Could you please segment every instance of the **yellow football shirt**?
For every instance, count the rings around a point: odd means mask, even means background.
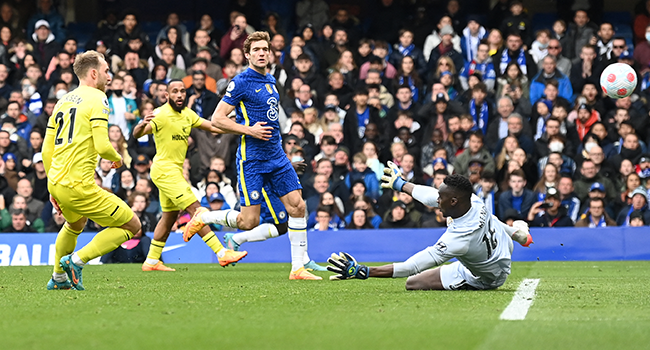
[[[95,148],[92,129],[97,128],[105,128],[106,140],[101,140],[108,143],[108,123],[109,107],[106,94],[98,89],[86,86],[81,86],[67,94],[58,101],[51,116],[48,121],[47,134],[54,134],[54,146],[51,162],[47,176],[50,183],[69,186],[94,184],[94,172],[97,165],[98,153]],[[115,161],[120,159],[116,151],[115,159],[109,159]]]
[[[167,103],[153,111],[155,116],[151,122],[156,148],[156,154],[153,160],[153,167],[163,167],[173,166],[181,168],[186,157],[188,145],[188,138],[193,127],[199,127],[203,121],[195,112],[188,108],[184,108],[181,112],[177,112]]]

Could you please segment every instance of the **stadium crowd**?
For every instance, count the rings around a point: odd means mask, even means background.
[[[466,175],[490,210],[502,220],[526,219],[533,227],[650,225],[648,194],[650,187],[650,133],[648,93],[650,82],[650,1],[642,1],[633,23],[633,38],[617,36],[614,24],[590,19],[602,17],[602,3],[585,10],[558,9],[559,18],[548,28],[534,31],[522,2],[501,0],[491,9],[470,6],[478,1],[415,1],[405,5],[389,0],[377,1],[362,20],[344,7],[336,7],[321,0],[297,1],[295,25],[288,25],[276,14],[261,15],[258,1],[233,1],[228,10],[230,25],[224,32],[215,27],[211,14],[204,14],[191,31],[172,12],[155,38],[143,31],[137,11],[108,12],[84,47],[104,54],[114,75],[108,94],[110,141],[125,160],[122,169],[111,169],[111,160],[98,160],[95,181],[130,204],[140,218],[144,232],[152,231],[161,212],[156,190],[148,174],[157,149],[151,134],[135,140],[131,131],[141,118],[166,102],[166,83],[181,78],[187,87],[187,107],[209,120],[230,80],[247,67],[241,45],[250,32],[261,29],[270,32],[273,56],[267,71],[276,78],[281,98],[280,122],[286,154],[297,166],[309,214],[310,230],[423,227],[445,227],[446,221],[436,209],[418,204],[407,194],[382,189],[379,184],[387,160],[398,164],[407,181],[438,187],[449,173]],[[0,229],[4,232],[57,232],[65,220],[52,210],[40,150],[48,120],[58,99],[79,84],[70,66],[81,49],[50,0],[39,0],[35,8],[11,0],[0,5],[0,194]],[[214,209],[239,208],[235,156],[240,136],[216,135],[196,129],[191,132],[184,174],[203,206]],[[615,61],[633,65],[639,77],[633,96],[615,100],[602,96],[599,78],[604,68]],[[87,231],[102,229],[89,221]],[[189,218],[183,214],[176,224],[183,225]]]

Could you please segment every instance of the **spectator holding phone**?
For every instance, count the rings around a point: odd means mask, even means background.
[[[538,202],[533,205],[528,213],[527,219],[531,226],[542,227],[573,227],[574,223],[568,215],[566,209],[561,205],[560,194],[556,188],[551,187],[546,190],[546,195],[543,201]]]

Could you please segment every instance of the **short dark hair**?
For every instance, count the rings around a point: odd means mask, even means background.
[[[559,84],[557,80],[555,79],[551,79],[546,82],[545,87],[549,85],[551,85],[555,87],[555,88],[559,88]]]
[[[329,135],[325,135],[321,140],[321,146],[324,142],[325,143],[332,145],[337,145],[337,143],[333,136]]]
[[[17,216],[22,214],[23,215],[26,217],[26,213],[25,210],[21,209],[14,209],[11,211],[11,215],[13,216]]]
[[[479,138],[483,143],[484,141],[484,136],[481,130],[476,130],[472,131],[469,131],[467,134],[467,138],[465,139],[469,139],[472,136]]]
[[[472,92],[475,92],[480,91],[487,94],[487,87],[485,83],[481,82],[479,82],[472,88]]]
[[[605,202],[603,198],[595,197],[596,198],[591,198],[589,201],[589,206],[592,202],[596,201],[600,201],[604,208],[605,204]]]
[[[561,121],[557,118],[555,117],[551,117],[547,119],[545,124],[546,124],[547,126],[549,121],[553,121],[557,122],[561,124]]]
[[[360,87],[355,91],[354,96],[361,95],[366,95],[366,97],[369,93],[368,94],[368,89],[364,87]]]
[[[465,177],[461,175],[457,174],[452,174],[454,175],[447,176],[443,182],[444,184],[458,192],[464,196],[469,198],[473,192],[473,187],[470,181]]]
[[[495,174],[491,171],[486,171],[481,174],[481,178],[482,180],[491,181],[496,181],[496,179]]]
[[[521,177],[525,180],[526,180],[526,176],[523,170],[521,169],[515,169],[509,176],[509,178],[513,176],[517,176]]]
[[[434,171],[434,178],[435,176],[436,175],[440,175],[449,176],[449,173],[447,169],[439,169]]]
[[[306,53],[302,53],[297,57],[295,61],[299,61],[306,60],[311,62],[312,61],[311,57],[307,54]]]
[[[325,212],[329,214],[331,217],[331,207],[325,205],[321,205],[317,207],[317,212]]]

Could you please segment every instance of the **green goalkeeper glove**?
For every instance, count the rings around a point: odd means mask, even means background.
[[[382,180],[381,187],[389,189],[390,188],[400,191],[406,182],[403,178],[400,170],[397,165],[390,161],[387,162],[388,167],[384,169],[385,175],[380,179]]]
[[[334,276],[330,276],[330,280],[361,279],[367,279],[369,276],[369,268],[364,265],[358,264],[352,256],[344,252],[340,252],[339,254],[333,253],[332,254],[328,261],[331,265],[326,266],[328,270],[337,274]]]

